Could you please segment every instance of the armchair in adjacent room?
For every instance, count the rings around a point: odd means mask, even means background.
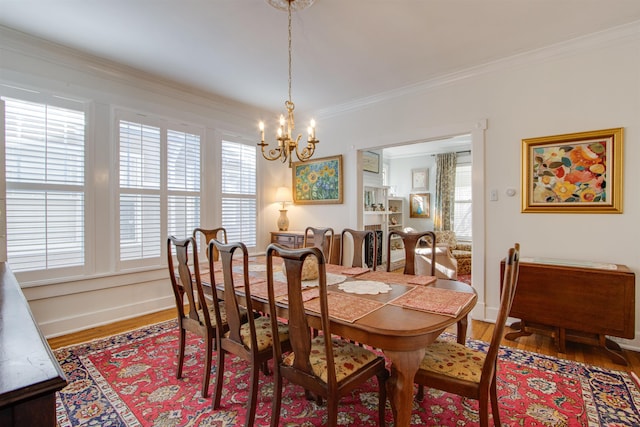
[[[451,230],[444,231],[435,231],[436,237],[436,242],[437,246],[441,247],[445,245],[448,246],[450,252],[457,262],[457,274],[464,275],[471,274],[471,265],[472,253],[471,244],[463,243],[458,243],[455,232]]]

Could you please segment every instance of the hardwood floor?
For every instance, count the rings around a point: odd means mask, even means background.
[[[627,366],[620,365],[612,362],[606,352],[596,347],[584,344],[567,342],[567,353],[558,353],[552,338],[541,334],[533,334],[529,336],[521,337],[514,341],[503,339],[502,344],[506,346],[562,358],[615,370],[631,371],[640,374],[640,352],[623,350],[624,355],[628,362]],[[176,314],[175,309],[170,309],[111,324],[98,327],[63,336],[52,338],[48,340],[50,346],[54,349],[100,338],[138,328],[147,325],[175,318]],[[474,339],[489,341],[493,330],[493,324],[481,321],[472,320],[468,336]],[[511,328],[507,328],[507,332],[511,332]],[[450,331],[455,333],[455,328]]]

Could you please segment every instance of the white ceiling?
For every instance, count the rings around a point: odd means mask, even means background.
[[[317,0],[313,6],[293,15],[293,80],[292,97],[298,110],[320,111],[399,89],[463,70],[640,20],[640,0]],[[287,14],[268,6],[264,0],[0,0],[0,25],[37,36],[222,96],[270,110],[282,110],[287,94]]]

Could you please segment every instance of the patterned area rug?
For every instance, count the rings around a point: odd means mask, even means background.
[[[54,352],[68,378],[69,385],[57,394],[57,419],[60,426],[215,426],[220,427],[244,425],[249,377],[249,364],[239,359],[227,360],[221,410],[211,411],[211,398],[201,399],[200,388],[203,345],[199,338],[189,337],[182,380],[175,379],[178,334],[174,320],[100,340],[61,349]],[[634,377],[625,372],[613,371],[504,347],[499,355],[498,390],[502,426],[606,426],[610,427],[640,426],[640,395]],[[478,402],[427,388],[423,403],[413,402],[412,425],[445,426],[478,425]],[[342,399],[340,405],[339,424],[347,426],[377,426],[377,382],[373,379],[362,388]],[[283,426],[321,426],[326,424],[326,409],[306,400],[302,389],[285,382],[281,420]],[[261,374],[257,413],[254,426],[268,426],[271,410],[272,379]],[[468,346],[484,349],[487,343],[470,340]],[[392,413],[387,403],[387,423],[392,426]]]

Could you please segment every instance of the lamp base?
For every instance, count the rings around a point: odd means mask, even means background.
[[[289,221],[287,215],[287,210],[285,209],[281,209],[280,211],[280,215],[277,221],[277,224],[279,231],[287,231],[289,226]]]

